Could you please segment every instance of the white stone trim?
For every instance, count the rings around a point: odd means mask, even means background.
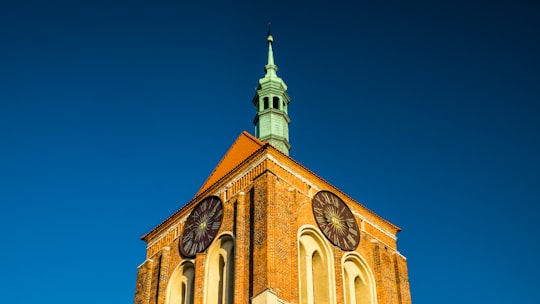
[[[381,232],[387,236],[394,240],[397,240],[397,236],[392,233],[388,232],[378,225],[377,225],[370,221],[359,213],[359,212],[352,210],[351,211],[352,213],[363,221],[367,223],[373,227],[377,230]]]
[[[276,294],[271,288],[267,288],[267,289],[252,297],[251,299],[251,303],[254,304],[289,304],[289,303],[279,298]]]
[[[301,175],[297,173],[287,166],[277,160],[272,156],[267,154],[267,158],[277,164],[292,175],[299,179],[306,184],[310,186],[310,188],[315,190],[317,192],[321,190],[317,186]],[[309,197],[313,196],[308,193],[304,193],[304,194]]]
[[[315,193],[321,190],[313,183],[287,166],[277,160],[276,158],[269,154],[265,154],[257,161],[253,163],[243,170],[241,171],[232,179],[227,184],[208,195],[214,195],[220,197],[222,193],[226,193],[229,188],[255,168],[265,161],[270,160],[301,181],[308,185]],[[382,227],[373,223],[356,211],[350,210],[353,214],[387,236],[394,240],[397,240],[396,235],[383,229]],[[151,242],[147,244],[147,249],[156,243],[169,233],[170,231],[178,228],[179,224],[184,223],[189,215],[189,213],[183,217],[174,225],[162,233]],[[239,193],[243,192],[243,189],[239,189],[236,193],[232,193],[228,198],[232,197]],[[313,196],[309,193],[299,192],[309,197]],[[176,234],[174,239],[178,238],[180,234]]]
[[[154,263],[153,262],[153,260],[151,259],[145,259],[145,261],[141,263],[141,264],[137,266],[137,270],[138,269],[148,262]]]
[[[170,227],[166,230],[160,234],[152,241],[147,244],[146,248],[148,249],[152,246],[158,242],[169,233],[174,230],[177,230],[178,226],[186,221],[189,214],[188,214],[183,217],[175,224]],[[174,236],[173,240],[177,239],[179,236],[179,234],[175,232],[175,236]]]
[[[408,259],[406,257],[402,255],[399,251],[396,251],[392,254],[397,255],[398,255],[406,261]]]
[[[287,166],[282,163],[278,161],[272,156],[268,154],[266,154],[257,161],[253,163],[245,169],[238,173],[235,178],[231,179],[226,185],[215,191],[214,195],[218,196],[222,193],[226,192],[229,188],[255,168],[265,161],[270,160],[277,164],[281,167],[286,171],[308,185],[313,189],[315,189],[317,192],[321,190],[314,184],[304,177],[300,175]],[[243,191],[241,188],[237,193],[233,193],[229,196],[232,197],[238,193]],[[312,196],[308,193],[302,193],[308,196]]]
[[[374,236],[366,232],[366,234],[367,234],[373,238],[369,241],[372,243],[379,243],[385,246],[385,248],[389,249],[392,253],[393,255],[396,251],[397,252],[394,248],[394,247],[378,239]]]

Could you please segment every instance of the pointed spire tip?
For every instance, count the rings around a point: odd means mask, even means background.
[[[271,23],[269,20],[268,25],[267,40],[270,43],[274,42],[273,41],[273,36],[271,34]]]

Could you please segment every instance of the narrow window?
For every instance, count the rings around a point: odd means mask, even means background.
[[[191,262],[187,262],[178,266],[173,273],[169,281],[167,289],[167,293],[166,304],[193,304],[194,296],[194,281],[195,271],[194,266]]]
[[[158,303],[160,289],[161,275],[161,271],[162,257],[160,254],[159,259],[157,265],[156,287],[156,291],[155,298],[156,303]]]
[[[305,231],[300,234],[299,243],[299,274],[300,304],[332,304],[335,300],[333,296],[335,283],[333,277],[331,252],[328,247],[325,240],[321,237],[319,233],[310,229]]]
[[[187,264],[183,271],[184,283],[186,287],[186,291],[183,298],[184,300],[184,304],[192,304],[194,301],[194,286],[195,270],[193,264],[189,263],[190,264]]]
[[[278,109],[280,109],[279,104],[279,98],[277,97],[273,97],[273,108]]]
[[[225,262],[223,258],[224,257],[220,255],[219,258],[219,274],[218,293],[218,303],[223,303],[223,296],[225,284],[225,279],[224,274],[225,276]]]
[[[231,236],[225,235],[215,241],[209,248],[207,256],[207,263],[205,279],[205,295],[206,299],[205,303],[210,304],[234,304],[234,242]]]
[[[269,108],[269,101],[268,97],[264,97],[263,102],[263,110],[265,110]]]
[[[375,293],[374,280],[369,269],[362,259],[356,256],[352,255],[347,257],[343,264],[344,284],[346,304],[375,304]]]

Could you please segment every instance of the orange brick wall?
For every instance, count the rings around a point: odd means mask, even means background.
[[[411,304],[406,261],[397,251],[395,234],[400,230],[317,176],[285,156],[271,154],[275,157],[256,164],[257,158],[232,171],[230,175],[219,181],[149,234],[145,239],[149,245],[147,249],[147,259],[138,269],[135,298],[135,304],[164,304],[167,284],[174,270],[183,261],[178,251],[178,243],[185,219],[198,201],[210,194],[218,194],[224,201],[224,216],[218,235],[227,232],[235,236],[235,303],[249,303],[251,298],[269,288],[281,299],[290,303],[299,303],[298,262],[298,230],[305,225],[318,227],[313,217],[311,207],[311,197],[319,190],[329,190],[339,195],[355,214],[361,231],[361,240],[356,252],[363,257],[375,276],[378,302],[382,304]],[[205,253],[200,253],[195,260],[195,304],[203,304]],[[336,290],[336,303],[344,303],[341,261],[345,252],[330,244],[333,249]]]

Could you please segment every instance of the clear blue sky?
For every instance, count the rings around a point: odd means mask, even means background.
[[[531,1],[241,1],[185,1],[16,1],[0,4],[0,228],[2,232],[0,289],[1,303],[133,303],[137,267],[145,259],[145,245],[139,238],[191,199],[241,130],[253,131],[254,108],[250,101],[266,60],[266,22],[272,20],[277,71],[289,86],[292,157],[399,227],[399,249],[408,259],[412,297],[415,304],[476,303],[540,303],[539,283],[540,125],[540,8]]]

